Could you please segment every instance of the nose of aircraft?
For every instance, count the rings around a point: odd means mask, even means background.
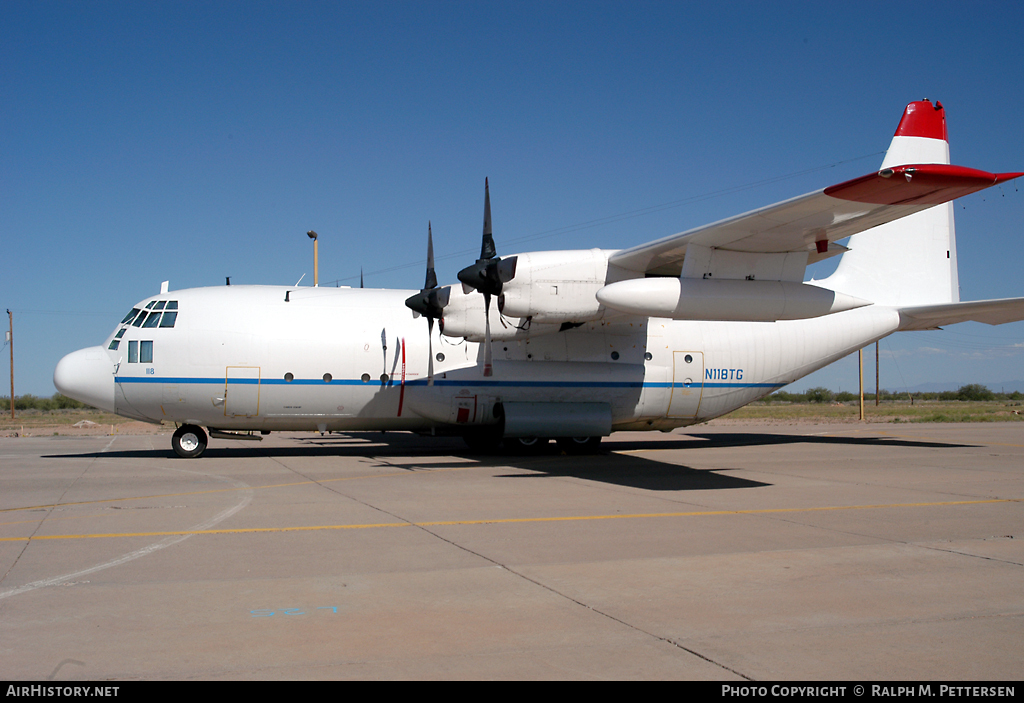
[[[63,357],[56,367],[53,378],[55,386],[60,393],[79,401],[106,411],[115,412],[114,401],[114,387],[113,364],[102,347],[96,346],[75,351]]]

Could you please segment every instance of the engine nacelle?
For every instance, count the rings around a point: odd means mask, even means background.
[[[533,324],[556,324],[586,322],[602,319],[607,312],[596,298],[596,292],[609,283],[636,275],[608,265],[608,252],[598,249],[587,250],[536,252],[518,255],[515,277],[505,285],[500,302],[501,309],[505,315],[518,318],[532,318]]]
[[[627,313],[684,320],[749,321],[773,321],[811,318],[869,305],[868,301],[808,284],[788,281],[720,280],[681,278],[645,278],[618,282],[602,288],[596,296],[604,306]]]
[[[440,327],[441,333],[448,337],[459,338],[463,337],[474,342],[485,342],[485,315],[483,295],[475,290],[465,293],[461,286],[452,286],[449,301],[445,308]],[[491,336],[493,341],[513,341],[558,332],[560,328],[560,324],[539,324],[526,318],[519,318],[500,313],[496,302],[492,299],[490,312],[491,322]]]

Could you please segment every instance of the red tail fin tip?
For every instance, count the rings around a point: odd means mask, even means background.
[[[944,109],[941,103],[937,101],[934,105],[928,99],[908,104],[894,136],[921,137],[944,140],[948,142],[948,136]]]

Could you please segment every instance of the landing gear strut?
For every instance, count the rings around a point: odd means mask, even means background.
[[[184,458],[194,458],[198,457],[206,450],[208,442],[207,433],[200,427],[192,425],[183,425],[174,432],[171,442],[173,449],[178,456]]]

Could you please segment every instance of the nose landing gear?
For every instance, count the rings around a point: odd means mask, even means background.
[[[207,448],[208,440],[206,432],[200,427],[192,425],[183,425],[174,432],[171,442],[174,451],[179,457],[186,458],[195,458],[200,456]]]

